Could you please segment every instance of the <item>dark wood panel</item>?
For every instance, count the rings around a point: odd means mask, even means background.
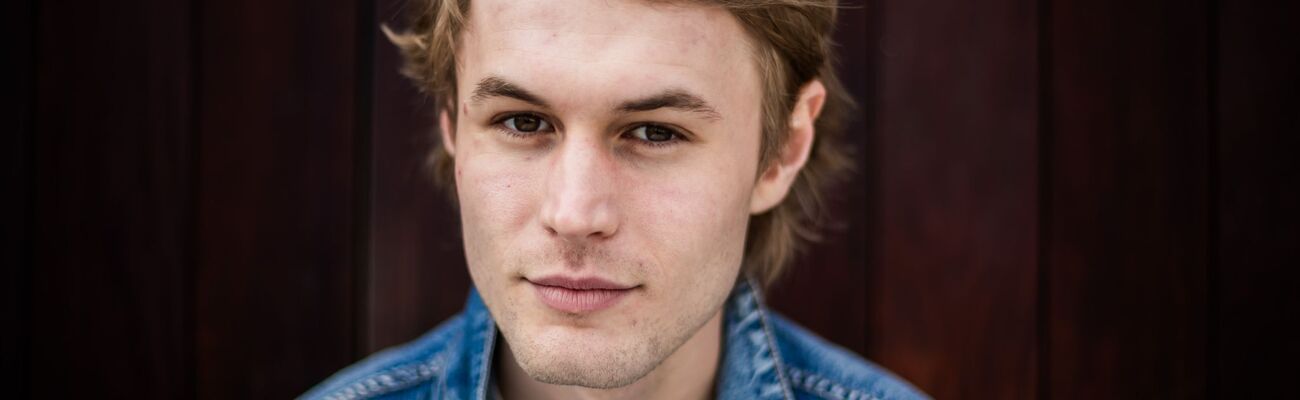
[[[1050,357],[1047,394],[1052,398],[1204,398],[1206,375],[1206,287],[1208,231],[1208,153],[1207,4],[1203,1],[1176,1],[1063,0],[1051,2],[1050,25],[1048,153],[1050,180],[1047,257]]]
[[[4,212],[0,226],[0,266],[3,270],[0,280],[0,325],[5,327],[0,333],[0,381],[15,398],[25,398],[29,395],[30,331],[30,279],[32,271],[31,232],[33,225],[32,157],[35,59],[34,44],[34,1],[21,0],[0,3],[0,46],[11,61],[7,64],[9,71],[0,82],[0,95],[7,106],[0,110],[0,116],[11,123],[0,144],[0,186],[7,194],[0,202]]]
[[[879,180],[872,183],[877,200],[873,270],[867,281],[871,304],[871,354],[937,398],[1030,398],[1036,396],[1037,194],[1038,139],[1037,10],[1035,1],[1003,0],[988,2],[946,1],[891,1],[882,3],[884,30],[881,42],[878,114],[872,156],[878,158]]]
[[[297,395],[352,361],[356,352],[356,305],[365,300],[355,292],[357,228],[354,191],[362,189],[354,177],[354,146],[358,143],[355,100],[358,64],[370,61],[356,55],[357,4],[349,0],[268,2],[241,0],[202,3],[200,10],[198,104],[200,158],[199,169],[197,297],[198,392],[201,398],[287,398]]]
[[[399,73],[401,59],[397,50],[382,34],[374,35],[373,170],[371,236],[373,262],[369,278],[369,342],[365,351],[371,352],[410,340],[459,311],[462,307],[471,284],[466,267],[460,233],[459,214],[450,204],[450,195],[434,186],[432,170],[427,167],[427,158],[436,143],[436,117],[433,102],[423,97],[411,82]],[[394,30],[404,26],[403,6],[408,2],[397,0],[376,1],[376,21],[363,29],[377,30],[380,23],[388,23]]]
[[[1293,21],[1297,11],[1293,2],[1242,2],[1222,1],[1218,3],[1217,70],[1217,148],[1211,150],[1218,156],[1217,219],[1219,236],[1215,288],[1214,328],[1218,334],[1212,337],[1215,365],[1210,366],[1217,382],[1211,395],[1222,398],[1280,398],[1292,393],[1293,363],[1300,355],[1300,347],[1294,338],[1300,337],[1300,298],[1296,294],[1297,274],[1293,257],[1300,240],[1300,215],[1295,206],[1300,203],[1300,163],[1294,153],[1300,144],[1300,113],[1296,112],[1300,102],[1300,53],[1293,38],[1300,37],[1300,26]]]
[[[31,386],[41,398],[113,397],[182,398],[192,393],[189,274],[192,215],[192,163],[189,1],[137,1],[89,2],[43,1],[38,4],[35,121],[34,265],[31,277]]]

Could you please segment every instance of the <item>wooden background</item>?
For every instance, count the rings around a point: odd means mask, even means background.
[[[843,10],[839,37],[844,81],[863,105],[851,132],[861,172],[831,199],[841,224],[771,294],[773,306],[821,334],[890,368],[938,398],[1257,398],[1289,393],[1298,355],[1294,256],[1299,242],[1296,145],[1300,127],[1296,14],[1290,2],[1195,0],[878,0]],[[3,157],[3,377],[8,398],[287,398],[372,351],[411,339],[459,309],[469,286],[454,214],[421,167],[431,142],[431,110],[396,72],[397,54],[376,29],[380,22],[400,21],[400,0],[346,0],[15,0],[0,5],[6,55]]]

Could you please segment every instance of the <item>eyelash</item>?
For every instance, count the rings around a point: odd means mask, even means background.
[[[549,121],[544,117],[540,115],[532,113],[509,113],[494,119],[491,126],[502,133],[515,138],[528,138],[544,132],[524,132],[513,129],[506,126],[506,122],[513,118],[522,117],[526,116],[536,118],[549,124]],[[550,127],[554,130],[554,124]]]
[[[630,129],[625,129],[620,136],[625,137],[635,141],[640,145],[656,149],[661,149],[677,145],[688,141],[687,136],[678,129],[668,125],[648,122],[640,122],[630,125]],[[630,137],[637,129],[655,127],[663,129],[669,132],[672,136],[668,141],[658,142],[632,137]]]
[[[675,145],[684,142],[688,142],[687,136],[680,130],[669,125],[649,122],[642,122],[631,124],[629,129],[625,129],[620,135],[620,137],[627,136],[635,130],[644,127],[656,127],[664,129],[668,131],[673,135],[673,139],[663,142],[657,142],[632,138],[632,140],[636,140],[640,145],[655,148],[662,148]],[[506,114],[494,120],[493,125],[496,129],[510,136],[518,138],[528,138],[548,131],[526,132],[518,131],[505,126],[506,121],[518,117],[532,117],[544,121],[551,126],[552,131],[555,125],[548,118],[540,114],[524,112],[525,113],[514,113]]]

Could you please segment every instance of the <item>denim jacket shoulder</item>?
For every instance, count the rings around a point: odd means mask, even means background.
[[[850,351],[828,342],[778,314],[772,312],[769,319],[776,344],[783,359],[796,399],[923,399],[928,398],[912,385],[879,366],[862,358]]]
[[[929,399],[923,393],[901,378],[843,348],[830,343],[764,306],[761,293],[752,281],[740,281],[733,291],[726,307],[726,348],[717,389],[718,397],[726,399],[779,399],[894,400]]]
[[[842,348],[830,343],[763,306],[760,293],[752,282],[742,280],[735,286],[724,311],[725,348],[715,388],[718,399],[830,399],[859,400],[926,399],[925,395],[900,378]],[[496,334],[495,325],[476,291],[471,291],[465,310],[414,341],[373,355],[337,373],[302,396],[308,399],[486,399]]]
[[[371,399],[397,400],[414,399],[485,399],[493,349],[496,335],[495,325],[476,291],[471,290],[465,309],[429,332],[410,342],[376,353],[338,372],[298,398],[303,399],[342,400]]]

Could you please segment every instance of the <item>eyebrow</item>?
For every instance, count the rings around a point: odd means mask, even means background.
[[[548,107],[547,103],[538,96],[517,85],[498,77],[490,76],[479,81],[470,99],[474,103],[480,103],[487,99],[495,97],[505,97],[517,99],[544,108]]]
[[[624,113],[649,111],[662,108],[668,108],[697,113],[710,120],[722,120],[720,113],[701,98],[681,89],[670,89],[651,96],[626,102],[619,106],[618,110]]]
[[[675,109],[700,114],[706,119],[715,121],[722,119],[721,114],[700,97],[681,89],[674,88],[646,97],[625,102],[618,106],[617,111],[625,113],[642,112],[665,108]],[[548,104],[538,96],[518,85],[496,76],[489,76],[479,81],[470,99],[474,103],[479,103],[490,98],[499,97],[508,97],[529,103],[539,107],[549,108]]]

